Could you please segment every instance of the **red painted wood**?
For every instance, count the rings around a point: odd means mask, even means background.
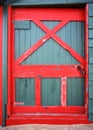
[[[89,81],[88,76],[88,4],[86,4],[85,9],[85,19],[86,17],[85,22],[85,73],[86,71],[85,80],[85,111],[87,115],[88,113],[88,79]]]
[[[25,113],[38,113],[36,112],[41,113],[51,113],[49,114],[54,113],[57,114],[55,113],[65,114],[69,114],[67,113],[72,114],[84,114],[85,112],[85,107],[83,106],[50,106],[52,107],[48,106],[14,106],[14,108],[12,112],[15,113],[22,113],[20,114]]]
[[[83,64],[84,66],[85,62],[84,58],[83,58],[73,49],[65,42],[59,37],[55,34],[56,32],[57,31],[61,28],[65,27],[63,26],[65,25],[69,22],[68,21],[64,21],[60,23],[58,24],[60,25],[55,26],[55,28],[51,30],[49,29],[47,28],[49,27],[47,27],[39,21],[38,20],[34,20],[35,23],[48,34],[51,36],[49,37],[51,37],[62,47],[68,51],[69,51],[70,54],[78,61],[82,64]],[[62,23],[63,23],[63,24],[62,25]]]
[[[14,12],[15,16],[15,20],[33,20],[33,18],[35,18],[39,20],[61,20],[65,19],[64,20],[83,21],[85,20],[84,10],[82,9],[75,9],[77,8],[72,9],[68,8],[70,9],[66,8],[65,9],[61,8],[22,8],[24,9],[20,8],[15,8]],[[29,13],[30,12],[32,13]]]
[[[22,65],[20,66],[15,66],[15,69],[13,73],[14,73],[14,77],[17,77],[15,78],[20,77],[18,78],[23,77],[35,77],[39,75],[39,76],[44,77],[84,77],[84,75],[81,75],[77,68],[78,65],[28,65],[24,66],[26,65]],[[82,66],[81,64],[80,66]]]
[[[42,114],[38,113],[40,114],[34,113],[32,113],[27,115],[25,114],[13,114],[9,117],[12,118],[25,118],[32,119],[30,118],[34,119],[35,118],[39,119],[42,118],[40,119],[44,118],[42,119],[47,118],[45,119],[56,117],[56,119],[62,119],[64,116],[64,114],[60,114],[56,113],[56,116],[54,113],[50,114],[49,113],[47,114],[43,113],[45,114],[40,113]],[[74,117],[78,116],[76,117],[82,117],[83,119],[87,119],[87,115],[85,114],[66,114],[66,117],[69,119],[71,115],[71,118]],[[63,120],[64,120],[64,119],[63,118]]]
[[[35,102],[36,100],[36,106],[41,106],[41,86],[40,79],[41,78],[37,77],[36,78],[35,84],[36,82],[35,87],[36,87],[35,91],[36,97]]]
[[[54,34],[53,36],[52,34],[52,38],[57,41],[57,43],[61,46],[66,50],[69,51],[70,54],[78,61],[83,65],[85,64],[85,59],[81,56],[72,48],[65,42],[63,40],[62,41],[60,37]]]
[[[74,115],[70,114],[72,115],[65,115],[57,117],[55,116],[48,116],[48,118],[44,118],[46,117],[45,114],[43,118],[42,119],[40,115],[40,119],[38,116],[35,116],[31,118],[26,117],[24,118],[23,119],[24,115],[23,117],[21,116],[20,118],[16,116],[13,118],[12,117],[8,119],[6,119],[6,125],[12,125],[27,124],[62,124],[60,125],[64,124],[62,125],[75,124],[88,124],[93,123],[93,122],[88,121],[87,116],[85,115]]]
[[[65,77],[64,76],[61,80],[61,104],[62,106],[66,106],[67,104],[67,78]]]
[[[69,51],[70,54],[78,61],[82,64],[83,64],[84,66],[85,62],[84,58],[83,58],[73,49],[65,42],[59,37],[55,34],[60,28],[64,27],[64,25],[65,25],[69,22],[67,21],[61,22],[60,24],[55,26],[52,30],[48,29],[45,25],[40,22],[40,21],[33,19],[36,24],[47,33],[45,36],[48,35],[50,35],[50,37],[44,38],[42,40],[42,38],[35,44],[23,54],[16,60],[16,64],[19,64],[23,61],[30,55],[35,51],[41,46],[51,37],[62,47],[68,51]]]
[[[25,52],[23,52],[25,53],[21,55],[15,62],[15,64],[19,64],[23,61],[30,55],[35,52],[38,48],[44,44],[50,37],[47,33],[45,36],[44,36],[38,41],[30,48]]]
[[[14,62],[17,64],[19,64],[23,61],[30,55],[35,52],[38,48],[44,44],[45,44],[46,41],[50,38],[52,34],[56,33],[60,28],[64,27],[64,24],[65,26],[68,22],[69,21],[65,21],[61,22],[51,30],[50,30],[43,24],[39,21],[35,19],[32,20],[35,22],[39,27],[40,25],[40,29],[41,28],[46,32],[48,33],[44,36],[37,42],[29,49],[23,54]]]
[[[13,33],[12,30],[12,23],[11,25],[12,17],[12,9],[10,5],[8,8],[8,98],[7,111],[7,115],[11,115],[10,114],[12,110],[11,106],[12,108],[11,104],[12,94],[11,90],[12,90],[11,86],[12,82],[11,82],[13,78],[12,77],[12,64],[13,66],[12,61],[13,63],[12,59],[13,61],[12,57],[12,53],[11,53],[13,48],[12,47],[12,42],[13,44],[12,37],[13,37],[12,34]]]
[[[6,120],[6,124],[8,125],[12,124],[39,123],[63,124],[84,123],[90,123],[87,118],[88,118],[87,114],[85,116],[85,112],[87,113],[87,100],[88,96],[87,91],[87,86],[86,89],[86,97],[85,95],[86,102],[85,106],[66,106],[66,79],[68,77],[83,77],[87,78],[88,74],[87,67],[88,62],[87,59],[86,60],[77,53],[68,45],[55,34],[58,30],[63,27],[70,21],[85,21],[85,27],[86,31],[85,32],[87,38],[87,19],[84,18],[87,17],[87,5],[84,13],[84,9],[72,9],[52,8],[21,8],[17,8],[13,7],[13,10],[9,5],[8,10],[8,108],[7,110],[9,118]],[[33,53],[47,41],[51,37],[61,46],[65,49],[70,52],[72,56],[81,63],[79,66],[84,69],[86,66],[86,71],[87,71],[86,75],[81,75],[77,68],[78,64],[76,65],[18,65],[30,55]],[[31,20],[47,33],[45,36],[44,36],[37,42],[28,50],[21,56],[15,61],[14,56],[14,28],[12,22],[12,20]],[[40,90],[41,84],[40,84],[42,76],[43,77],[59,77],[64,79],[61,80],[65,83],[63,84],[62,85],[62,90],[63,88],[61,102],[62,106],[42,106],[41,101],[41,94]],[[35,82],[35,87],[36,91],[35,99],[36,105],[34,106],[25,106],[21,103],[15,102],[15,81],[14,83],[15,78],[29,78],[33,77],[36,79]],[[40,20],[58,20],[62,21],[51,30],[44,25]],[[88,46],[88,39],[84,39],[86,40],[86,48],[89,47]],[[86,87],[88,83],[86,79],[85,81]],[[88,50],[86,49],[86,52],[87,52],[88,52]],[[87,58],[87,53],[86,56]]]
[[[2,92],[2,22],[3,18],[2,13],[3,15],[3,9],[1,5],[0,7],[0,126],[2,123],[2,95],[3,97]]]

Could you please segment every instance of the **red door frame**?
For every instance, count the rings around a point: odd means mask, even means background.
[[[1,5],[0,8],[0,126],[2,123],[2,95],[3,97],[2,92],[2,31],[3,33],[2,28],[2,23],[3,19],[2,14],[3,16],[3,9]]]
[[[7,125],[14,124],[34,123],[49,123],[58,124],[62,124],[62,119],[64,119],[63,123],[73,123],[77,121],[79,121],[76,123],[89,123],[88,120],[88,4],[87,6],[86,4],[85,9],[65,9],[63,10],[67,13],[65,15],[61,13],[59,16],[59,18],[54,9],[54,12],[52,8],[52,13],[48,12],[46,17],[42,17],[44,16],[44,12],[40,13],[39,9],[28,9],[28,11],[31,11],[32,16],[28,13],[26,8],[24,8],[24,10],[20,8],[12,8],[10,5],[8,8],[8,101],[7,114],[10,118],[7,118]],[[76,69],[77,66],[75,64],[74,67],[72,65],[66,66],[67,65],[62,65],[38,66],[20,66],[19,64],[28,56],[32,53],[47,40],[43,40],[48,38],[49,40],[50,36],[55,40],[64,48],[68,50],[81,64],[80,63],[81,68],[86,68],[86,72],[85,77],[86,78],[85,83],[85,106],[83,107],[77,107],[79,106],[72,107],[66,106],[66,79],[67,75],[66,72],[70,72],[69,73],[68,77],[74,77],[74,75],[75,74],[78,77],[83,77]],[[47,109],[41,106],[40,99],[40,91],[36,91],[36,107],[29,107],[25,106],[25,108],[22,106],[16,106],[15,97],[15,92],[13,87],[15,83],[14,78],[19,77],[24,77],[21,73],[24,69],[24,75],[27,77],[35,77],[38,73],[42,75],[43,77],[47,77],[47,75],[50,75],[50,77],[65,77],[63,78],[62,79],[62,89],[64,89],[64,92],[62,98],[62,107],[47,107]],[[44,37],[37,42],[36,45],[31,48],[21,56],[15,61],[14,60],[14,24],[12,24],[12,20],[31,20],[33,19],[35,23],[47,33]],[[69,20],[71,20],[84,21],[85,23],[85,59],[84,59],[71,48],[56,35],[55,34],[56,30],[57,31],[66,24]],[[51,31],[40,22],[39,20],[46,20],[49,18],[49,14],[56,20],[64,18],[65,20],[56,27],[51,30]],[[24,112],[33,113],[37,112],[37,108],[40,113],[46,113],[44,112],[52,113],[56,111],[58,112],[56,113],[62,113],[63,110],[66,115],[66,113],[71,114],[65,116],[61,115],[54,117],[51,115],[45,116],[47,115],[35,116],[27,116],[21,114]],[[38,76],[36,79],[36,84],[37,88],[36,89],[40,90],[40,79]],[[58,72],[56,74],[56,68],[59,67],[61,72],[61,76]],[[46,69],[47,71],[47,67],[49,71],[48,72],[44,73],[40,71],[41,69],[45,70]],[[29,68],[33,73],[34,74],[29,74]],[[37,15],[37,11],[38,12],[38,21],[35,12]],[[56,119],[53,119],[58,117],[58,121],[56,123]],[[74,74],[73,75],[71,72],[72,68],[73,70]],[[73,116],[73,114],[77,114],[77,117]],[[22,118],[26,117],[27,119],[25,120]],[[15,11],[15,17],[13,14]],[[62,68],[64,68],[64,71],[62,71]],[[35,74],[33,70],[37,70],[35,72]],[[70,118],[71,122],[68,122]],[[72,15],[69,14],[70,11]],[[71,17],[69,19],[68,15],[69,16]],[[54,68],[53,70],[50,68]],[[46,10],[45,8],[44,11]]]

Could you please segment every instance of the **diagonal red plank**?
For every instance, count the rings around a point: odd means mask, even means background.
[[[51,37],[62,47],[66,50],[78,61],[83,65],[84,65],[85,61],[85,59],[80,55],[72,48],[65,42],[59,37],[55,34],[54,33]]]
[[[59,45],[65,49],[78,61],[82,64],[84,65],[85,61],[83,57],[79,54],[65,42],[61,39],[60,40],[60,36],[59,38],[55,33],[56,32],[66,24],[68,23],[68,21],[64,21],[59,23],[56,27],[57,28],[53,28],[52,30],[47,29],[49,28],[43,24],[41,24],[43,23],[39,21],[34,19],[34,22],[47,33],[51,35],[51,36]]]
[[[50,38],[50,35],[47,34],[44,36],[30,48],[19,57],[15,62],[16,65],[22,63],[27,57],[33,53],[41,46]]]
[[[15,62],[15,64],[20,64],[22,62],[30,55],[34,52],[48,40],[51,36],[53,34],[56,32],[66,24],[69,22],[67,21],[61,22],[57,25],[51,30],[50,30],[44,25],[39,21],[34,19],[33,21],[39,26],[41,26],[39,27],[47,32],[48,33],[44,36],[37,42],[29,49],[25,52],[23,52],[25,53],[21,55]]]
[[[44,31],[50,35],[51,35],[55,33],[65,26],[69,21],[69,20],[60,21],[60,23],[59,23],[51,30],[45,25],[40,21],[34,18],[33,20],[36,25],[37,25]]]
[[[81,56],[73,49],[65,42],[61,39],[55,34],[58,30],[68,23],[68,21],[62,21],[51,30],[47,29],[49,28],[43,24],[41,24],[43,23],[35,19],[32,20],[43,30],[47,33],[47,34],[42,38],[35,44],[23,54],[15,61],[17,65],[18,64],[19,64],[23,61],[30,55],[35,51],[41,46],[51,37],[61,46],[68,51],[69,51],[70,54],[78,61],[82,64],[84,65],[85,60],[83,60],[85,59]]]

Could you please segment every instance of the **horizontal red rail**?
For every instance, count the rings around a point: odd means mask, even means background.
[[[77,68],[78,65],[30,65],[26,66],[23,65],[19,66],[15,66],[14,73],[13,71],[14,77],[18,78],[16,77],[28,77],[26,78],[31,77],[37,77],[35,76],[44,77],[84,77],[84,75],[80,74],[80,70],[79,72]]]
[[[27,124],[62,124],[60,125],[64,124],[62,125],[69,124],[88,124],[93,123],[93,122],[88,121],[87,116],[84,114],[73,115],[71,114],[72,115],[67,115],[55,116],[57,115],[53,116],[55,115],[51,116],[48,116],[48,119],[47,117],[46,119],[47,116],[44,115],[45,116],[41,115],[43,116],[32,116],[28,118],[28,116],[23,116],[15,115],[9,117],[11,118],[6,119],[6,125],[12,125]]]
[[[14,106],[13,113],[32,113],[36,112],[45,113],[54,113],[69,114],[84,114],[85,112],[85,107],[83,106],[65,106],[67,107],[59,106]]]
[[[72,9],[70,9],[64,8],[66,9],[58,8],[49,8],[51,9],[47,8],[16,8],[14,11],[15,20],[33,20],[33,18],[35,18],[39,20],[61,20],[65,19],[63,20],[78,21],[83,21],[85,20],[85,16],[84,11],[83,9],[74,9],[76,8]]]

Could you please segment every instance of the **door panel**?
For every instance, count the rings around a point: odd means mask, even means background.
[[[31,106],[35,105],[35,83],[34,79],[26,78],[19,78],[21,79],[17,78],[15,83],[16,85],[16,93],[15,91],[16,95],[16,104],[18,105]]]
[[[67,105],[70,106],[84,106],[84,101],[85,103],[84,98],[84,78],[68,78],[67,83]]]
[[[61,92],[60,94],[61,90],[61,79],[59,78],[43,78],[42,81],[41,90],[42,96],[41,94],[42,106],[61,106]]]
[[[9,67],[8,71],[11,72],[8,79],[8,84],[11,79],[13,79],[12,84],[9,84],[9,88],[12,88],[11,94],[14,96],[9,101],[11,109],[9,109],[13,114],[18,113],[30,113],[28,114],[35,113],[41,113],[41,114],[45,113],[49,114],[54,113],[69,114],[73,113],[74,114],[78,114],[85,113],[85,78],[86,74],[85,69],[85,55],[84,26],[84,20],[85,22],[84,13],[84,9],[73,9],[51,8],[31,8],[29,7],[22,10],[16,7],[13,13],[13,18],[12,18],[14,22],[11,26],[12,30],[12,35],[14,39],[10,45],[8,51],[12,49],[10,52],[9,58],[12,57],[12,60],[9,60]]]

